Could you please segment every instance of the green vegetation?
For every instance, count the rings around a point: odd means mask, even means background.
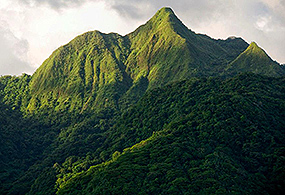
[[[106,143],[115,147],[111,151],[121,151],[113,153],[111,161],[92,167],[87,171],[74,172],[71,177],[70,172],[67,177],[63,174],[58,174],[59,194],[172,194],[176,193],[189,194],[231,193],[242,194],[280,194],[284,188],[284,141],[285,93],[284,79],[275,79],[245,74],[226,80],[216,79],[204,79],[177,83],[149,92],[131,109],[123,114],[121,118],[114,127],[112,133]],[[75,162],[69,167],[65,167],[64,170],[75,170],[79,163]],[[118,146],[117,142],[123,144]],[[123,149],[128,146],[132,147]]]
[[[249,47],[236,58],[233,62],[228,65],[227,70],[228,72],[232,74],[236,74],[240,72],[251,72],[268,76],[271,76],[276,77],[284,75],[284,71],[280,65],[278,65],[278,63],[273,61],[265,52],[265,51],[260,48],[255,42],[252,42]]]
[[[225,40],[216,40],[205,35],[197,34],[187,28],[169,8],[162,8],[146,23],[130,34],[123,36],[114,33],[106,34],[95,31],[83,34],[56,50],[33,75],[9,76],[0,77],[0,194],[173,194],[284,194],[285,184],[284,154],[285,98],[284,68],[274,61],[260,48],[254,43],[248,44],[240,38],[229,38]]]
[[[82,112],[87,109],[97,111],[106,107],[118,107],[136,102],[146,90],[165,85],[175,81],[204,76],[234,75],[240,72],[251,72],[271,76],[282,76],[284,72],[277,63],[273,62],[257,45],[248,45],[245,41],[239,38],[230,38],[226,40],[215,40],[205,35],[197,34],[188,29],[176,16],[170,8],[162,8],[146,23],[133,32],[125,36],[112,33],[106,34],[96,31],[84,33],[65,45],[56,50],[33,75],[30,84],[30,89],[33,94],[27,108],[29,112],[33,113],[42,108],[64,111],[77,111]]]

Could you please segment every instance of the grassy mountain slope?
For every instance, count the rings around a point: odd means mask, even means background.
[[[181,22],[170,8],[162,8],[145,24],[132,33],[128,34],[131,44],[131,52],[126,63],[128,71],[133,79],[136,80],[142,76],[147,77],[150,83],[150,87],[158,86],[162,86],[169,83],[196,76],[208,76],[213,74],[217,75],[219,74],[214,67],[210,67],[211,64],[219,62],[220,66],[227,62],[227,60],[233,60],[226,50],[227,41],[224,41],[224,44],[220,44],[215,40],[205,35],[200,35],[195,33],[190,30]],[[244,42],[238,44],[243,48],[232,47],[232,49],[238,53],[242,52],[248,45]]]
[[[115,34],[104,34],[97,31],[93,31],[84,34],[76,38],[68,44],[57,49],[43,64],[33,75],[30,87],[32,93],[37,95],[33,96],[28,109],[33,110],[37,107],[37,104],[44,106],[49,104],[51,100],[56,100],[56,103],[50,106],[60,110],[71,109],[69,110],[84,109],[88,106],[92,108],[94,106],[101,107],[107,104],[115,106],[118,96],[126,90],[132,82],[124,72],[125,67],[123,63],[128,53],[127,47],[128,43],[119,35]]]
[[[131,146],[130,148],[116,148],[119,152],[114,152],[112,160],[65,178],[62,170],[58,181],[59,189],[57,194],[198,194],[225,194],[229,193],[240,194],[282,194],[284,190],[284,171],[283,167],[284,159],[284,144],[285,92],[284,79],[275,79],[248,74],[244,74],[225,81],[218,79],[199,80],[176,83],[150,92],[131,110],[124,114],[118,124],[117,129],[123,130],[110,139],[123,139],[122,143]],[[74,169],[79,164],[75,163],[68,169]]]
[[[268,76],[272,76],[276,77],[284,75],[284,71],[280,65],[276,62],[275,62],[267,55],[265,51],[258,46],[255,42],[252,42],[245,51],[240,54],[235,60],[228,65],[227,70],[229,73],[234,74],[241,72],[251,72]]]
[[[197,76],[215,76],[220,74],[223,70],[226,64],[234,59],[241,52],[248,46],[243,40],[223,40],[217,41],[205,35],[196,34],[187,28],[176,16],[170,8],[162,8],[144,25],[140,26],[137,30],[125,36],[121,36],[113,33],[106,34],[95,31],[86,33],[77,37],[69,43],[61,47],[54,52],[33,75],[30,85],[32,96],[27,109],[33,113],[40,109],[50,109],[54,108],[58,111],[70,110],[76,110],[80,112],[86,110],[96,110],[108,107],[116,108],[122,105],[130,103],[137,100],[146,90],[173,82]]]

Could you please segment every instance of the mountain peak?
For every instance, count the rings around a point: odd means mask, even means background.
[[[251,42],[251,43],[246,50],[239,55],[229,66],[228,70],[229,70],[236,73],[239,72],[251,72],[268,76],[281,76],[285,73],[284,72],[278,63],[274,62],[267,54],[267,53],[254,42]]]
[[[250,53],[256,55],[260,57],[266,58],[270,58],[269,57],[264,50],[257,45],[257,43],[253,42],[251,42],[251,43],[248,47],[245,52],[249,54]]]
[[[256,42],[251,42],[248,48],[248,49],[255,50],[255,51],[262,50],[257,44]]]
[[[175,14],[173,10],[169,7],[164,7],[162,8],[156,12],[156,14],[152,17],[151,21],[164,21],[162,20],[169,21],[176,21],[174,22],[180,21],[176,15]]]
[[[254,42],[251,42],[249,46],[252,47],[258,47],[257,43],[253,41]]]
[[[140,34],[139,36],[150,37],[154,34],[158,33],[159,34],[164,34],[164,35],[169,37],[170,36],[172,37],[175,36],[171,33],[176,33],[177,35],[177,31],[182,32],[188,32],[188,29],[176,15],[173,10],[169,7],[163,7],[156,12],[153,17],[149,20],[143,25],[142,25],[133,32],[129,34],[129,37],[134,37]]]
[[[157,11],[157,14],[174,14],[175,15],[174,11],[169,7],[164,7],[160,9]]]

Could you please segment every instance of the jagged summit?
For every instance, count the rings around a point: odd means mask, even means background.
[[[173,17],[177,17],[172,9],[173,8],[167,7],[162,7],[162,8],[158,10],[152,18],[159,18],[170,17],[168,16]]]
[[[158,13],[170,13],[175,15],[173,9],[170,7],[163,7],[156,12]]]
[[[182,21],[178,18],[174,11],[169,7],[164,7],[157,11],[156,13],[149,21],[149,23],[153,23],[153,25],[160,26],[166,26],[178,33],[185,34],[185,33],[187,34],[190,32],[187,26],[184,25]]]
[[[241,56],[252,57],[257,60],[259,61],[253,63],[257,64],[257,62],[261,62],[264,61],[270,63],[274,62],[273,61],[262,48],[259,47],[256,42],[251,42],[247,49],[241,54]]]
[[[249,46],[255,48],[253,47],[258,48],[259,47],[256,42],[252,41]]]

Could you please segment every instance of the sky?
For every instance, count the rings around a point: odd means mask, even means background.
[[[67,43],[77,36],[87,31],[98,30],[104,33],[114,32],[124,35],[134,31],[139,25],[143,24],[154,15],[156,11],[163,7],[171,7],[177,15],[189,29],[198,33],[206,34],[216,39],[220,38],[225,39],[230,36],[234,36],[241,37],[249,43],[254,41],[268,53],[272,59],[282,64],[285,64],[285,0],[175,0],[103,0],[0,0],[0,75],[20,75],[24,73],[32,74],[52,53],[57,48]]]

